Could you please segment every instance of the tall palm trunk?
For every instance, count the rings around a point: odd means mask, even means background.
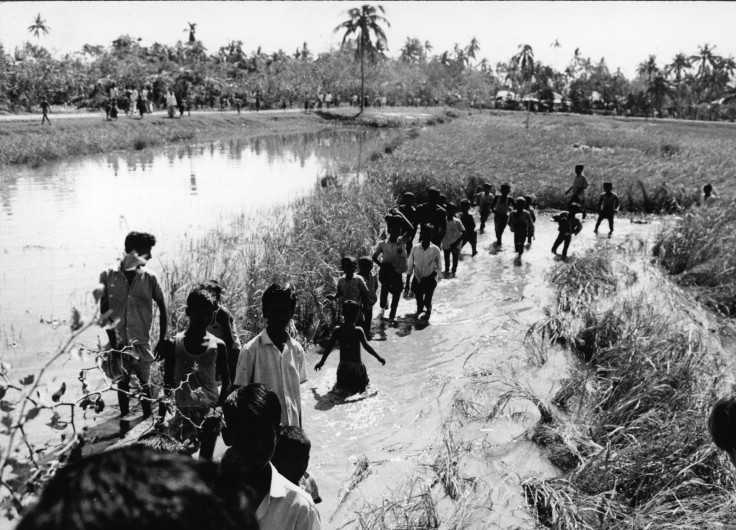
[[[364,35],[361,31],[360,47],[361,65],[361,92],[360,109],[360,113],[362,113],[364,109],[365,96],[364,91],[364,49],[365,51],[364,44]]]

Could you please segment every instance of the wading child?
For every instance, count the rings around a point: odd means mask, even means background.
[[[614,222],[614,216],[619,208],[619,200],[618,195],[612,192],[612,183],[606,181],[603,185],[604,192],[600,195],[598,203],[598,209],[599,215],[594,229],[594,233],[598,234],[598,229],[601,223],[605,218],[608,222],[609,228],[609,233],[608,238],[612,237]]]
[[[227,384],[232,384],[236,371],[237,363],[241,347],[236,331],[233,317],[231,313],[225,306],[221,304],[221,297],[224,290],[217,280],[210,279],[199,285],[199,288],[207,290],[213,294],[215,298],[215,312],[213,320],[206,330],[224,343],[228,353],[228,366],[231,379]]]
[[[452,261],[452,275],[456,274],[457,270],[460,251],[460,247],[464,238],[465,230],[463,224],[455,215],[457,208],[452,202],[447,205],[447,229],[441,243],[444,255],[445,269],[445,274],[450,274],[450,261]]]
[[[315,479],[307,470],[310,458],[311,442],[301,428],[292,426],[281,427],[279,438],[271,461],[278,472],[292,483],[300,487],[310,495],[315,504],[322,502]]]
[[[492,205],[492,210],[494,213],[494,223],[496,239],[496,246],[502,246],[502,236],[508,222],[508,215],[513,205],[513,201],[509,196],[511,189],[510,185],[507,183],[503,183],[500,188],[500,195],[495,195]]]
[[[340,360],[337,371],[337,381],[335,387],[336,391],[347,394],[356,394],[363,393],[368,385],[369,380],[365,366],[361,360],[360,352],[361,346],[385,366],[385,360],[377,354],[367,341],[363,330],[355,325],[360,311],[359,305],[352,301],[346,301],[343,305],[344,323],[335,329],[324,351],[322,358],[315,367],[317,371],[321,370],[326,360],[336,343],[340,346]]]
[[[533,223],[533,227],[531,232],[528,235],[527,245],[531,246],[534,235],[534,226],[536,223],[536,213],[533,207],[533,198],[530,194],[524,197],[525,201],[525,210],[529,212]]]
[[[515,202],[516,209],[510,214],[508,222],[509,228],[514,234],[514,238],[515,252],[518,254],[515,260],[516,263],[521,263],[521,257],[523,253],[525,244],[529,235],[534,233],[534,223],[530,214],[525,208],[527,200],[523,197],[518,197]]]
[[[388,319],[395,319],[403,284],[401,275],[407,271],[407,263],[408,255],[405,244],[401,236],[401,220],[396,217],[387,217],[387,223],[388,239],[379,243],[372,257],[373,261],[380,266],[379,279],[381,284],[380,297],[380,306],[383,311],[388,307],[388,295],[391,294],[391,308]],[[381,256],[381,261],[377,260]]]
[[[189,325],[186,331],[176,335],[173,341],[166,340],[160,349],[164,360],[164,387],[167,394],[174,392],[175,416],[170,426],[171,433],[180,441],[195,447],[199,445],[199,459],[211,460],[220,430],[221,407],[226,397],[230,379],[228,364],[228,353],[224,342],[206,331],[215,316],[216,303],[215,297],[209,290],[198,288],[191,292],[187,298],[186,314],[189,318]],[[223,382],[219,393],[217,381],[218,375]],[[161,421],[165,413],[165,408],[160,406]]]
[[[370,295],[366,284],[363,278],[355,275],[356,265],[354,258],[350,257],[344,257],[341,261],[341,268],[345,275],[339,279],[337,283],[337,289],[335,294],[327,296],[327,299],[337,301],[339,308],[346,300],[352,300],[356,302],[363,308],[369,304]],[[362,326],[362,314],[358,324]]]
[[[577,235],[582,229],[582,225],[572,212],[564,211],[552,217],[551,221],[558,223],[558,236],[555,241],[552,248],[552,253],[557,254],[557,249],[561,243],[563,245],[562,256],[563,260],[567,258],[567,253],[571,240],[573,234]]]
[[[364,256],[358,259],[358,274],[365,282],[368,289],[368,303],[362,309],[362,326],[366,335],[370,340],[371,334],[370,330],[373,317],[373,307],[377,301],[378,280],[377,275],[373,274],[373,261],[369,256]]]
[[[234,386],[244,386],[250,383],[263,383],[275,392],[281,404],[281,424],[287,425],[301,426],[301,403],[300,384],[307,380],[304,351],[301,345],[289,336],[287,329],[295,311],[296,297],[290,288],[283,288],[277,284],[272,284],[262,295],[262,305],[263,315],[267,322],[265,330],[251,340],[240,352],[234,382]]]
[[[476,225],[473,216],[469,211],[471,204],[468,199],[463,199],[461,202],[461,212],[460,221],[462,222],[464,229],[463,239],[460,248],[462,248],[466,243],[470,243],[472,251],[472,256],[477,255],[476,244],[477,246],[477,233],[475,229]]]
[[[483,234],[487,220],[492,210],[492,204],[495,198],[495,190],[492,184],[487,182],[483,184],[483,191],[477,195],[476,201],[479,207],[480,223],[479,233]]]
[[[41,102],[40,106],[42,110],[42,126],[46,121],[50,126],[50,120],[48,117],[48,113],[50,106],[46,98],[44,97]]]
[[[225,422],[222,439],[229,448],[224,454],[221,465],[222,473],[231,480],[236,489],[247,491],[249,503],[256,508],[256,517],[260,530],[319,530],[321,526],[318,512],[310,496],[303,490],[282,476],[271,463],[281,429],[279,419],[283,416],[278,396],[267,386],[255,383],[237,389],[228,396],[223,407]]]
[[[428,189],[428,200],[417,208],[417,220],[420,225],[428,225],[432,227],[431,242],[436,246],[440,246],[446,230],[446,211],[441,205],[441,192],[436,188],[432,187]]]
[[[430,225],[423,225],[420,231],[420,242],[412,248],[408,262],[409,271],[413,273],[412,290],[415,294],[417,307],[417,317],[421,314],[426,306],[426,312],[420,319],[429,320],[432,309],[432,297],[437,284],[437,276],[442,269],[440,248],[430,242],[434,228]]]
[[[100,273],[99,284],[93,292],[95,299],[100,301],[101,315],[111,311],[110,322],[116,323],[113,328],[107,330],[110,347],[117,351],[125,350],[122,354],[122,365],[125,373],[117,382],[119,404],[121,418],[129,413],[129,395],[131,376],[136,375],[142,387],[141,407],[145,418],[151,416],[152,411],[150,399],[151,394],[149,384],[151,369],[154,359],[150,344],[150,333],[153,317],[152,304],[155,302],[159,310],[159,341],[154,351],[158,352],[159,348],[167,333],[167,313],[163,293],[155,275],[143,268],[152,256],[151,251],[157,239],[149,233],[129,232],[124,241],[125,255],[117,269],[109,269]]]
[[[572,193],[573,197],[578,197],[578,201],[581,205],[586,190],[588,186],[588,182],[587,179],[583,173],[584,165],[580,164],[575,166],[575,175],[572,186],[564,194]]]
[[[414,238],[418,229],[418,221],[417,212],[415,204],[416,202],[414,194],[410,192],[403,193],[399,208],[399,210],[406,219],[411,223],[413,227],[411,231],[402,233],[402,237],[406,244],[406,250],[407,256],[411,251]],[[411,271],[407,274],[404,292],[408,295],[410,287],[411,275]]]

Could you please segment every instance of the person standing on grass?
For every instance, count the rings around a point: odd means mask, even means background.
[[[473,257],[478,254],[477,249],[477,233],[475,228],[476,224],[472,214],[469,212],[471,204],[469,199],[463,199],[461,202],[461,212],[460,221],[462,222],[464,229],[463,239],[461,244],[460,249],[467,243],[470,243]]]
[[[552,248],[552,253],[557,255],[557,249],[561,244],[563,245],[562,258],[566,259],[570,243],[573,235],[577,235],[582,229],[582,225],[573,212],[564,211],[552,217],[551,221],[558,223],[558,236],[555,241]]]
[[[174,118],[176,110],[177,104],[176,98],[173,92],[169,90],[166,96],[166,104],[169,118]]]
[[[428,189],[428,200],[417,208],[417,218],[418,224],[432,226],[431,242],[436,246],[439,247],[445,234],[447,226],[446,211],[440,204],[441,194],[439,190],[433,186]]]
[[[343,304],[342,311],[345,321],[334,330],[325,349],[321,359],[315,367],[316,372],[322,369],[326,360],[336,343],[340,346],[340,361],[337,371],[337,381],[335,387],[336,391],[347,394],[359,394],[365,391],[369,383],[366,367],[362,362],[360,354],[361,346],[385,366],[385,360],[377,354],[375,350],[368,344],[366,336],[362,328],[355,326],[361,310],[359,305],[352,301],[347,301]]]
[[[509,227],[514,236],[515,251],[518,255],[515,260],[516,264],[521,264],[521,258],[527,238],[534,234],[534,223],[530,214],[525,208],[527,200],[523,197],[518,197],[515,202],[516,209],[510,214],[508,222]]]
[[[483,191],[477,195],[476,201],[479,207],[480,223],[479,234],[484,234],[485,225],[489,216],[492,211],[492,204],[495,199],[495,191],[494,186],[490,183],[487,182],[483,184]]]
[[[233,382],[241,347],[235,326],[232,314],[221,302],[222,292],[225,290],[217,280],[211,279],[200,284],[199,288],[204,289],[212,293],[215,298],[215,313],[212,321],[207,328],[207,332],[222,340],[226,346],[228,354],[228,366],[231,380],[227,382],[228,387]]]
[[[502,236],[508,222],[508,215],[513,205],[513,201],[509,196],[511,189],[510,185],[507,182],[500,185],[500,194],[495,195],[491,207],[494,214],[494,223],[496,239],[495,246],[502,246]]]
[[[588,187],[588,183],[587,179],[583,173],[584,165],[580,164],[575,166],[575,175],[574,180],[572,186],[564,193],[567,194],[572,193],[572,196],[578,198],[577,202],[581,204],[584,197],[585,192]]]
[[[407,271],[407,264],[408,252],[401,234],[402,219],[389,215],[387,222],[388,239],[379,243],[372,257],[373,261],[380,266],[379,279],[381,285],[380,296],[380,307],[382,312],[388,308],[388,296],[391,295],[391,307],[389,315],[390,320],[395,319],[403,284],[402,279],[402,274]],[[381,261],[377,260],[381,256]]]
[[[598,203],[598,209],[599,215],[593,232],[597,235],[599,226],[604,219],[608,221],[609,229],[608,237],[611,238],[612,236],[614,224],[614,215],[619,209],[620,203],[617,194],[612,192],[612,182],[604,182],[603,186],[604,192],[600,195]]]
[[[442,268],[440,248],[431,242],[434,228],[430,223],[421,226],[420,235],[420,242],[412,248],[408,261],[409,271],[413,273],[412,290],[416,294],[417,317],[426,309],[425,313],[420,319],[429,320],[432,309],[432,297],[437,284],[438,275]]]
[[[48,118],[48,114],[50,106],[45,96],[41,101],[40,106],[42,110],[42,126],[46,121],[50,126],[50,119]]]
[[[296,297],[290,288],[283,288],[277,284],[272,284],[262,295],[262,305],[263,315],[266,320],[266,328],[254,338],[241,350],[236,369],[234,387],[241,387],[253,383],[261,383],[272,389],[276,394],[281,404],[281,424],[285,425],[302,426],[300,383],[307,381],[304,350],[301,345],[288,334],[287,329],[295,311]]]
[[[185,313],[189,318],[189,325],[186,331],[176,335],[173,341],[163,341],[160,353],[164,360],[164,387],[168,396],[173,392],[176,408],[170,429],[179,441],[199,449],[199,459],[211,460],[221,428],[221,408],[227,395],[230,380],[227,345],[206,330],[215,316],[216,301],[214,295],[206,289],[198,288],[188,294]],[[159,406],[160,421],[163,422],[167,407]],[[216,385],[218,377],[223,381],[219,393]]]
[[[712,184],[707,184],[703,186],[703,194],[701,200],[701,206],[711,206],[719,197],[713,188]]]
[[[140,95],[137,100],[136,104],[140,117],[140,119],[144,119],[143,118],[144,113],[145,115],[146,109],[145,101],[142,95]]]
[[[129,395],[131,376],[136,375],[141,385],[143,397],[140,402],[144,418],[150,417],[152,413],[150,387],[149,382],[152,365],[155,359],[150,346],[150,333],[153,317],[152,303],[156,304],[159,310],[159,340],[153,352],[158,353],[167,333],[167,311],[162,290],[155,274],[144,269],[145,264],[153,257],[151,251],[157,240],[152,234],[139,232],[129,232],[124,241],[125,254],[118,268],[105,270],[100,275],[99,284],[93,292],[95,299],[99,300],[101,315],[111,311],[109,321],[115,325],[107,331],[110,347],[118,351],[122,351],[122,362],[124,374],[117,384],[117,392],[121,418],[129,414]]]
[[[445,274],[451,274],[455,275],[457,271],[460,249],[465,233],[465,229],[463,223],[455,215],[457,208],[452,202],[447,205],[447,229],[445,234],[441,243],[444,254],[445,270]],[[452,257],[452,271],[450,271],[450,263]]]

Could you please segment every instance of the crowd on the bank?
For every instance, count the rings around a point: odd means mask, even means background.
[[[221,303],[224,287],[216,280],[206,279],[189,293],[186,300],[187,329],[168,337],[166,298],[156,276],[146,267],[157,239],[149,233],[130,232],[124,242],[125,253],[117,267],[102,271],[93,293],[106,320],[109,346],[102,369],[116,385],[123,437],[130,427],[130,397],[138,399],[144,419],[151,418],[152,429],[127,448],[88,457],[62,468],[48,484],[35,507],[25,516],[18,529],[168,528],[183,524],[188,528],[318,529],[322,526],[316,504],[321,501],[316,479],[308,471],[311,447],[303,422],[300,385],[307,380],[305,350],[288,332],[298,299],[292,287],[273,284],[262,293],[261,304],[266,327],[242,348],[232,313]],[[344,257],[334,293],[327,296],[341,309],[337,324],[322,345],[322,357],[314,369],[321,370],[335,345],[341,350],[333,392],[340,397],[365,392],[370,381],[360,351],[365,350],[384,366],[386,362],[370,344],[374,304],[379,303],[381,319],[396,320],[400,297],[414,297],[417,311],[409,317],[429,321],[433,310],[432,298],[441,274],[449,278],[457,274],[460,250],[468,243],[472,257],[477,255],[478,233],[483,234],[492,217],[496,248],[500,247],[507,226],[513,234],[517,263],[535,239],[536,214],[532,195],[512,197],[510,184],[484,183],[474,196],[461,200],[459,208],[434,187],[426,190],[426,201],[418,205],[414,193],[404,193],[396,205],[385,214],[386,237],[378,243],[372,256]],[[581,205],[589,184],[582,165],[576,166],[568,209],[550,217],[559,230],[551,252],[562,246],[562,258],[566,257],[572,236],[580,232],[586,214]],[[731,401],[719,403],[710,423],[717,443],[736,461],[736,406]],[[607,181],[597,201],[596,232],[605,220],[611,237],[620,201]],[[159,309],[159,341],[152,348],[150,335],[155,305]],[[163,388],[155,388],[150,374],[157,362],[162,368]],[[227,447],[218,465],[211,463],[219,436]],[[704,188],[703,205],[710,205],[717,197],[709,184]],[[479,225],[470,209],[477,206]],[[199,463],[189,457],[197,452]]]

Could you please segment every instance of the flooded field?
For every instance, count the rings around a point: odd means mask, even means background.
[[[131,230],[152,232],[158,239],[150,266],[155,272],[180,246],[184,238],[202,234],[222,221],[243,213],[253,215],[289,201],[309,191],[326,172],[337,169],[340,164],[356,162],[370,141],[388,138],[398,132],[331,128],[320,132],[227,140],[195,146],[176,146],[157,151],[115,153],[105,156],[79,158],[35,168],[11,168],[0,171],[0,356],[19,368],[55,346],[63,335],[56,332],[73,306],[84,306],[101,270],[115,263],[122,251],[124,236]]]

